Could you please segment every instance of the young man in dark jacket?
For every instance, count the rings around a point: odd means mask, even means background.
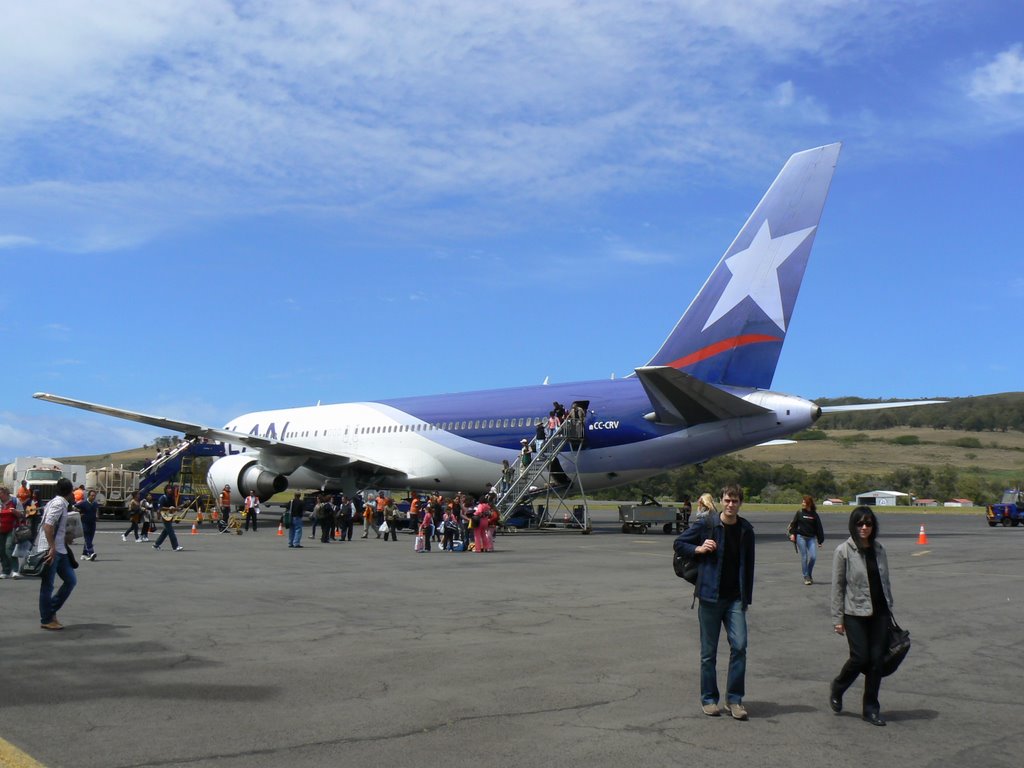
[[[674,546],[676,551],[697,559],[699,572],[694,592],[699,602],[701,657],[701,709],[707,716],[720,716],[716,665],[717,651],[721,628],[725,627],[730,648],[725,709],[737,720],[747,720],[748,714],[742,702],[744,696],[747,640],[746,611],[752,600],[754,565],[754,531],[750,523],[738,514],[743,500],[742,489],[732,484],[723,489],[720,516],[711,515],[704,524],[694,525],[677,537]]]
[[[96,553],[94,547],[94,537],[96,532],[99,509],[99,505],[96,499],[98,493],[94,490],[89,490],[86,498],[76,503],[75,507],[79,512],[82,526],[84,541],[82,556],[84,560],[92,561],[96,559]]]

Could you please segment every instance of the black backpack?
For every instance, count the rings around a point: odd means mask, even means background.
[[[678,552],[674,552],[673,559],[673,568],[676,576],[682,578],[689,583],[696,584],[698,576],[698,563],[696,555],[686,555]],[[702,523],[702,527],[707,528],[706,518]]]

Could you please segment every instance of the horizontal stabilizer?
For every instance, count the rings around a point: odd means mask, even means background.
[[[669,366],[652,366],[636,368],[636,374],[643,386],[654,408],[655,421],[659,423],[688,426],[745,416],[753,416],[769,413],[769,410],[748,402]]]
[[[947,402],[946,400],[920,400],[918,401],[904,401],[880,403],[872,403],[826,406],[821,406],[821,410],[822,414],[857,411],[865,411],[917,406],[923,405],[940,404]]]

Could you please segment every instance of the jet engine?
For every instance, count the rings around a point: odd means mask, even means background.
[[[243,453],[230,455],[216,460],[210,467],[207,477],[208,486],[216,497],[226,484],[231,490],[233,503],[240,503],[250,492],[254,492],[262,502],[287,489],[288,481],[286,476],[272,471],[260,465],[257,458]]]

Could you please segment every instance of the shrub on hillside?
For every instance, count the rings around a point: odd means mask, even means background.
[[[902,435],[892,438],[890,442],[896,445],[903,445],[907,446],[914,445],[919,445],[921,441],[919,437],[915,435]]]

